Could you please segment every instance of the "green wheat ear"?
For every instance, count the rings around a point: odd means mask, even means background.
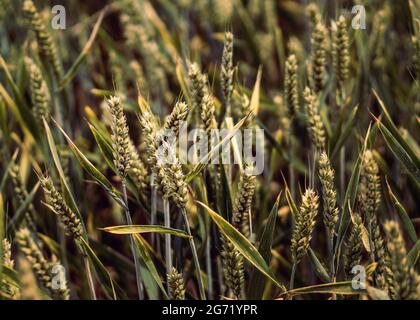
[[[25,201],[29,195],[26,187],[23,182],[20,175],[20,169],[18,165],[13,161],[10,166],[9,172],[11,180],[13,186],[13,190],[17,198],[20,205],[22,205]],[[36,225],[35,221],[36,213],[34,207],[31,202],[28,206],[24,216],[24,224],[32,230],[36,230]]]
[[[110,109],[112,116],[112,121],[111,128],[112,132],[111,136],[113,149],[114,163],[118,173],[123,180],[126,177],[131,167],[132,151],[127,124],[120,98],[114,96],[107,99],[107,103]]]
[[[43,118],[48,122],[50,118],[51,106],[51,99],[50,92],[40,70],[33,60],[26,56],[24,60],[29,77],[29,84],[32,104],[33,108],[33,112],[36,119],[40,127],[43,127]]]
[[[64,74],[63,69],[58,53],[56,46],[41,17],[34,4],[32,0],[26,0],[23,2],[22,9],[25,17],[29,23],[36,37],[40,52],[41,56],[48,62],[54,76],[58,82],[62,79]]]
[[[21,257],[18,261],[19,270],[18,268],[20,283],[21,283],[20,290],[20,295],[19,299],[26,300],[41,300],[41,293],[39,288],[30,262],[26,258]]]
[[[416,300],[420,299],[420,276],[409,265],[404,241],[398,224],[394,221],[388,221],[384,223],[384,228],[386,235],[387,243],[387,247],[389,254],[390,262],[391,280],[389,283],[391,297],[395,300]]]
[[[52,284],[51,267],[52,267],[51,263],[46,260],[38,246],[33,239],[30,231],[26,228],[22,228],[16,232],[16,240],[22,252],[26,258],[29,262],[35,274],[42,285],[52,293],[55,298],[63,300],[69,300],[69,291],[67,288],[58,292],[53,289]]]
[[[236,298],[238,299],[240,298],[244,283],[244,274],[243,257],[240,253],[235,247],[229,239],[222,235],[221,237],[222,247],[221,254],[223,266],[223,272],[226,285]]]
[[[335,233],[335,229],[339,218],[339,210],[337,206],[337,194],[336,189],[334,185],[334,171],[331,166],[330,162],[326,153],[322,152],[319,158],[318,165],[319,163],[319,177],[321,182],[324,208],[324,223],[327,228],[330,239],[334,237]]]
[[[221,85],[223,96],[227,111],[227,116],[229,116],[231,112],[231,99],[233,88],[233,77],[234,73],[233,64],[233,34],[230,32],[225,32],[224,45],[222,57],[221,70],[220,79],[221,77]]]
[[[175,104],[174,108],[171,113],[166,117],[163,128],[167,130],[171,130],[175,137],[177,137],[179,133],[180,126],[182,122],[186,121],[189,113],[189,109],[187,104],[185,102],[179,101]]]
[[[232,213],[232,225],[245,235],[248,239],[250,235],[249,220],[250,211],[252,206],[252,201],[256,186],[256,177],[251,174],[252,167],[246,164],[241,174],[238,188],[238,192]]]
[[[207,77],[201,73],[200,69],[197,63],[190,63],[188,67],[188,76],[191,94],[193,101],[193,109],[199,109],[203,98],[205,95],[209,94],[207,86]]]
[[[69,208],[65,201],[63,197],[58,191],[55,187],[50,177],[40,177],[41,186],[44,191],[46,203],[51,210],[56,214],[57,214],[61,221],[64,226],[66,234],[74,237],[75,240],[78,240],[82,235],[82,227],[81,222],[74,212]]]
[[[312,69],[311,71],[312,77],[312,83],[315,93],[318,93],[324,88],[326,75],[326,66],[327,64],[326,55],[328,43],[328,33],[326,27],[321,23],[317,23],[312,33],[311,43],[312,47],[311,65]]]
[[[313,27],[317,26],[321,21],[322,20],[322,16],[319,9],[318,5],[315,3],[310,3],[306,8],[306,12],[310,19],[312,26]]]
[[[362,250],[363,246],[362,239],[362,232],[363,222],[359,214],[355,213],[354,216],[354,220],[352,224],[350,233],[348,239],[346,243],[346,251],[344,257],[344,270],[346,278],[350,278],[353,276],[351,271],[354,266],[359,265],[362,257]]]
[[[322,123],[321,117],[319,113],[319,103],[317,98],[310,88],[306,87],[304,92],[304,96],[306,104],[305,112],[306,114],[306,119],[310,136],[312,141],[316,148],[319,153],[322,153],[325,149],[326,140],[326,136],[323,121]]]
[[[381,231],[377,217],[373,216],[370,227],[371,229],[371,241],[373,245],[372,249],[373,253],[374,260],[377,264],[374,274],[374,279],[377,286],[378,287],[383,289],[386,288],[387,266],[387,258],[385,250],[383,237]]]
[[[367,214],[368,221],[376,214],[379,208],[381,201],[381,190],[380,182],[379,169],[374,157],[372,150],[366,150],[363,155],[362,162],[362,168],[359,189],[359,202],[361,203],[363,211]]]
[[[298,72],[298,64],[296,56],[293,54],[287,58],[285,68],[285,97],[287,108],[289,113],[292,117],[296,115],[299,111],[299,103]]]
[[[170,295],[171,299],[176,300],[185,300],[185,292],[184,281],[181,273],[180,273],[175,269],[177,268],[173,268],[171,274],[167,275],[167,280],[169,284],[170,291]]]
[[[307,189],[302,197],[302,203],[299,211],[295,219],[295,228],[292,235],[291,246],[292,255],[294,263],[297,265],[306,254],[308,250],[312,237],[312,233],[316,223],[316,217],[318,213],[318,202],[319,198],[315,191],[311,189]]]
[[[9,282],[7,278],[3,278],[5,279],[0,280],[0,295],[3,296],[3,294],[13,300],[19,299],[20,297],[20,292],[19,287],[17,287],[14,283],[10,281]],[[3,240],[2,249],[3,249],[1,262],[2,260],[3,264],[3,265],[13,270],[14,268],[14,260],[12,259],[11,244],[6,238],[4,239]]]
[[[136,147],[131,139],[130,141],[131,163],[129,171],[130,176],[134,181],[139,190],[149,196],[150,189],[149,186],[150,185],[149,176],[146,166],[142,160],[139,155]]]
[[[333,21],[332,26],[332,49],[333,63],[334,69],[337,79],[337,90],[342,94],[343,89],[346,82],[349,76],[350,54],[350,49],[349,38],[347,28],[347,22],[344,16],[340,16],[337,21]]]

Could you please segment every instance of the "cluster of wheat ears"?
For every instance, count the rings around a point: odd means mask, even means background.
[[[208,0],[111,0],[105,8],[65,0],[67,29],[50,28],[51,11],[29,0],[17,1],[2,0],[0,43],[0,289],[0,299],[339,299],[420,299],[419,242],[416,231],[420,222],[420,114],[420,1],[371,1],[363,7],[366,13],[355,18],[351,8],[363,1],[340,1]],[[220,139],[215,144],[231,146],[237,164],[182,163],[178,158],[168,164],[159,160],[158,150],[164,142],[160,129],[170,130],[177,135],[183,122],[190,128],[202,128],[209,137],[213,129],[264,129],[264,139],[250,142],[264,150],[264,173],[257,176],[250,174],[254,165],[238,155],[238,140]],[[217,157],[218,149],[212,145],[205,157]],[[364,28],[355,27],[353,19],[363,19]]]

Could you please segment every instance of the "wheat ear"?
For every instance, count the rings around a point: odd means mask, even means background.
[[[396,300],[418,300],[420,291],[420,277],[409,265],[404,241],[398,224],[394,221],[387,221],[384,225],[384,229],[386,234],[387,246],[390,258],[390,264],[392,275],[392,282],[391,284],[392,290],[390,290],[392,298]]]
[[[167,280],[169,284],[170,291],[170,295],[171,299],[176,300],[185,300],[185,292],[184,281],[181,273],[180,273],[175,269],[177,268],[172,268],[172,269],[171,273],[167,275]]]
[[[321,153],[325,150],[326,138],[324,126],[319,113],[319,103],[317,98],[314,94],[310,88],[306,87],[304,93],[304,97],[306,102],[306,106],[305,110],[308,129],[311,139],[316,148],[319,153]]]
[[[225,32],[224,45],[222,57],[221,70],[220,78],[221,80],[221,86],[225,105],[226,109],[226,115],[230,117],[231,111],[231,99],[233,88],[233,77],[234,73],[233,64],[233,42],[234,38],[232,32]]]
[[[24,15],[30,24],[31,27],[35,34],[39,47],[40,52],[42,57],[48,62],[53,74],[58,82],[63,78],[63,69],[58,53],[57,48],[40,15],[32,0],[25,0],[23,3],[22,8]]]

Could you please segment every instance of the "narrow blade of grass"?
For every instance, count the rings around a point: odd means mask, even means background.
[[[246,237],[245,237],[238,231],[227,221],[221,216],[203,203],[197,201],[197,203],[204,207],[221,232],[230,240],[235,247],[244,257],[247,260],[256,268],[269,279],[278,287],[283,291],[285,290],[285,287],[275,279],[275,277],[264,259],[254,246],[249,241]]]
[[[109,233],[116,234],[131,234],[148,233],[152,233],[168,234],[185,238],[190,238],[185,231],[177,229],[164,227],[165,226],[151,225],[122,225],[118,226],[112,226],[99,229]]]

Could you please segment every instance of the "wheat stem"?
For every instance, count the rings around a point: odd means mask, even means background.
[[[85,269],[86,274],[88,282],[88,284],[90,292],[91,299],[96,300],[97,300],[96,292],[92,274],[89,261],[87,256],[86,253],[83,253],[83,258]]]
[[[200,297],[203,301],[204,300],[206,299],[204,287],[202,278],[201,273],[200,265],[197,252],[190,228],[190,227],[187,215],[185,208],[181,208],[181,210],[183,217],[185,226],[187,230],[187,234],[189,235],[189,243],[192,251],[193,257],[194,262],[196,267],[198,286],[199,286]]]
[[[165,256],[166,272],[167,274],[171,274],[173,266],[172,259],[172,254],[171,235],[169,234],[165,234]],[[170,204],[168,199],[164,198],[163,200],[164,210],[164,225],[166,228],[170,228]],[[167,282],[168,290],[170,289],[169,285],[169,281],[168,284]]]
[[[134,236],[130,234],[130,244],[135,266],[136,280],[139,300],[144,300],[143,286],[141,278],[141,271],[139,263],[139,256],[135,246],[134,240]],[[122,191],[126,208],[125,213],[126,217],[127,225],[132,225],[132,221],[130,213],[128,206],[128,202],[127,191],[125,182],[123,182],[122,185]]]
[[[297,265],[296,261],[295,263],[294,261],[292,268],[290,280],[289,290],[292,290],[294,287],[294,281]]]

